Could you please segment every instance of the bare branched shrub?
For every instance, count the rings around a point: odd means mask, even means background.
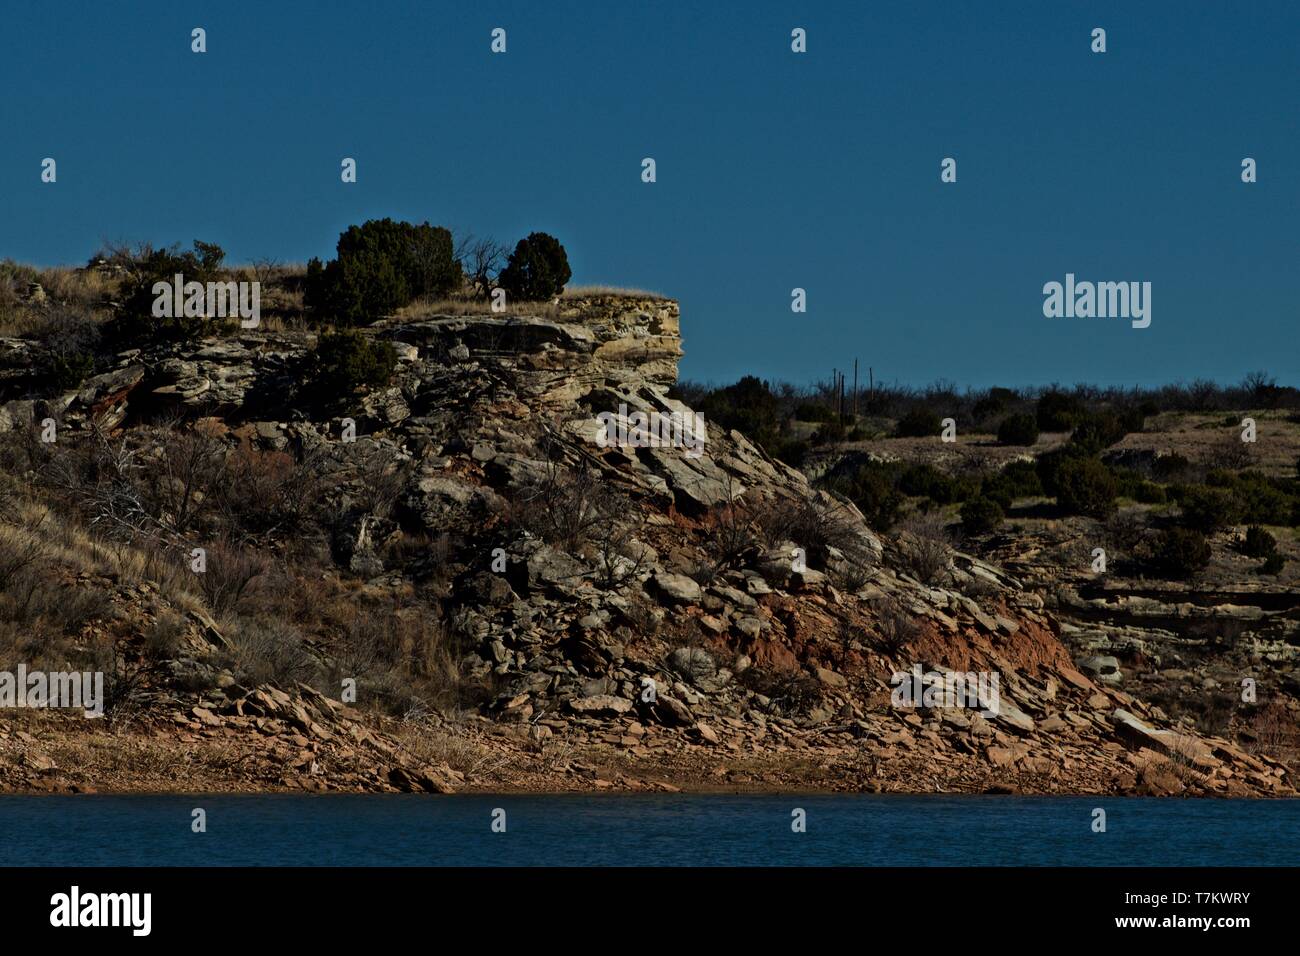
[[[648,569],[653,552],[635,538],[640,524],[610,524],[597,536],[594,546],[597,585],[607,590],[620,590],[637,580]]]
[[[291,625],[277,619],[257,618],[241,618],[237,626],[227,635],[242,678],[251,686],[274,683],[282,687],[292,687],[295,682],[310,683],[319,670],[317,662],[308,649],[300,632]]]
[[[466,232],[456,243],[453,256],[460,264],[471,295],[477,299],[487,299],[501,268],[505,265],[510,253],[510,247],[489,237],[478,237]]]
[[[248,266],[255,281],[262,285],[264,293],[269,288],[272,282],[283,271],[283,262],[279,259],[267,256],[252,258]]]
[[[833,499],[828,502],[816,498],[798,499],[774,498],[755,508],[755,520],[760,530],[760,537],[769,548],[790,540],[803,549],[811,566],[824,567],[831,547],[846,553],[857,553],[859,540],[847,510]]]
[[[40,477],[51,487],[67,496],[93,529],[109,538],[126,541],[153,541],[162,534],[174,539],[171,529],[160,522],[145,487],[144,477],[148,467],[136,448],[131,448],[125,438],[113,442],[97,427],[82,441],[55,444],[39,464]]]
[[[714,508],[706,522],[707,533],[705,547],[717,571],[736,567],[745,555],[757,546],[758,541],[752,509],[743,504],[731,491],[731,482],[728,478],[728,501]]]
[[[226,465],[226,480],[217,493],[218,504],[226,519],[250,534],[269,534],[300,529],[314,513],[322,497],[322,479],[318,465],[321,453],[310,454],[300,462],[284,451],[262,451],[247,445],[242,445],[229,455]],[[389,508],[396,493],[376,493],[369,493]]]
[[[894,598],[886,597],[876,602],[875,609],[880,646],[891,657],[897,655],[919,636],[921,629],[916,616]]]
[[[560,546],[571,553],[579,551],[583,545],[605,534],[610,523],[618,518],[622,503],[590,470],[573,471],[551,462],[544,477],[523,487],[516,497],[511,510],[511,522],[522,527],[549,543]]]
[[[268,571],[269,563],[264,557],[250,549],[238,545],[226,539],[217,539],[206,548],[205,571],[197,575],[202,593],[214,613],[219,616],[227,614],[235,610],[254,579]]]
[[[226,468],[227,445],[213,429],[199,425],[184,431],[169,429],[159,437],[161,455],[156,467],[146,471],[153,481],[153,490],[158,503],[159,521],[175,533],[183,534],[194,525],[204,504],[214,496],[214,491],[227,485]]]
[[[799,503],[789,498],[774,497],[763,500],[752,506],[752,514],[762,542],[767,548],[773,548],[784,542],[792,540],[800,507]]]
[[[1250,723],[1250,732],[1248,738],[1253,737],[1249,748],[1253,753],[1266,755],[1282,761],[1293,770],[1297,762],[1298,746],[1300,739],[1297,734],[1297,719],[1280,700],[1276,698],[1258,709]]]
[[[940,580],[948,569],[952,553],[952,538],[941,516],[934,512],[910,517],[899,525],[898,547],[908,570],[922,583],[931,584]]]
[[[1249,469],[1255,464],[1254,443],[1241,441],[1240,430],[1235,428],[1220,439],[1207,454],[1206,462],[1210,469],[1237,471]]]
[[[158,675],[154,662],[134,660],[125,655],[115,640],[107,638],[95,643],[91,650],[90,669],[104,674],[104,716],[111,725],[121,725],[129,722],[146,709],[155,695],[150,689]]]
[[[750,668],[740,675],[740,682],[748,689],[766,698],[767,702],[765,706],[758,702],[769,713],[792,716],[806,713],[822,699],[822,688],[818,681],[805,672],[796,670],[774,670],[763,668]]]
[[[384,518],[390,517],[396,504],[408,485],[414,466],[413,462],[397,458],[390,452],[380,449],[375,449],[368,452],[358,452],[353,467],[357,492],[357,504],[365,513]]]
[[[153,660],[161,661],[174,659],[181,650],[186,629],[185,619],[174,612],[164,610],[144,633],[144,650],[147,657]]]

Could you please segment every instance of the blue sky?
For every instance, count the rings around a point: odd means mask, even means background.
[[[514,240],[537,228],[557,235],[568,248],[575,281],[655,288],[682,301],[686,377],[724,382],[748,373],[806,383],[858,359],[885,381],[971,385],[1060,383],[1151,384],[1205,377],[1234,382],[1256,367],[1300,385],[1300,353],[1294,346],[1300,279],[1300,3],[685,3],[546,2],[52,3],[9,7],[0,36],[0,256],[40,264],[82,263],[103,239],[220,242],[231,259],[327,257],[347,224],[387,215]],[[1152,327],[1134,331],[1125,320],[1045,319],[1041,286],[1070,272],[1085,280],[1152,282]],[[357,158],[358,183],[340,183],[339,161]],[[190,29],[207,29],[208,53],[190,53]],[[489,32],[507,29],[508,53],[491,55]],[[40,161],[57,158],[58,183],[40,183]],[[790,312],[790,289],[807,289],[808,313]],[[958,182],[940,183],[940,160],[957,159]],[[808,53],[791,53],[790,30],[808,30]],[[1255,157],[1260,181],[1243,185],[1239,164]],[[640,161],[655,157],[659,182],[641,183]],[[1090,30],[1107,29],[1107,53],[1090,52]]]

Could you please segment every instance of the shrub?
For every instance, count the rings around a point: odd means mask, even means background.
[[[830,406],[816,402],[802,402],[796,408],[794,416],[798,421],[813,422],[830,422],[836,417],[834,411]]]
[[[1167,500],[1165,489],[1159,484],[1149,481],[1141,481],[1136,484],[1131,495],[1135,501],[1147,504],[1164,504]]]
[[[972,408],[972,416],[977,422],[1003,414],[1012,403],[1018,399],[1017,393],[1012,390],[1000,387],[995,387],[990,389],[986,395],[975,402]]]
[[[559,295],[571,276],[567,255],[561,243],[551,235],[541,232],[533,232],[525,239],[520,240],[497,280],[510,298],[525,301],[549,300]]]
[[[1051,432],[1070,431],[1084,412],[1084,408],[1079,399],[1056,390],[1052,390],[1044,393],[1038,400],[1036,412],[1037,423],[1040,431]]]
[[[1078,446],[1089,454],[1095,454],[1121,440],[1126,434],[1125,426],[1119,417],[1110,412],[1099,412],[1094,414],[1083,415],[1078,418],[1070,440],[1071,444]]]
[[[1109,515],[1114,509],[1114,500],[1117,494],[1117,484],[1111,472],[1097,458],[1071,458],[1062,464],[1056,476],[1058,504],[1068,512],[1100,519]]]
[[[1125,433],[1139,433],[1144,431],[1146,414],[1140,406],[1122,409],[1119,413],[1119,421]]]
[[[1152,475],[1159,480],[1167,480],[1178,477],[1186,472],[1190,466],[1189,459],[1177,453],[1171,453],[1157,456],[1152,465]]]
[[[860,510],[871,527],[877,530],[888,530],[896,521],[904,499],[897,489],[898,467],[878,462],[865,462],[850,475],[837,477],[830,482],[832,488],[848,497]]]
[[[344,324],[362,324],[401,308],[418,296],[444,296],[462,283],[461,265],[454,259],[452,238],[449,230],[426,223],[416,225],[387,218],[351,226],[339,236],[336,258],[323,266],[316,258],[308,263],[303,303],[320,317],[329,316]]]
[[[152,660],[171,660],[178,656],[182,650],[186,627],[184,619],[176,613],[164,610],[160,612],[156,620],[144,633],[144,650],[146,657]]]
[[[252,687],[273,682],[285,687],[291,687],[297,681],[308,682],[318,673],[318,667],[302,636],[292,625],[277,619],[256,619],[242,618],[229,637],[241,679]]]
[[[1267,477],[1256,472],[1248,472],[1241,475],[1229,486],[1239,503],[1241,519],[1258,524],[1282,525],[1288,523],[1296,501],[1292,495],[1280,489]]]
[[[998,443],[1005,445],[1032,446],[1037,442],[1039,435],[1039,429],[1035,416],[1027,413],[1010,415],[1000,423],[997,432]]]
[[[1286,560],[1281,554],[1273,553],[1267,556],[1258,569],[1259,573],[1275,576],[1279,574],[1285,566]]]
[[[1157,544],[1157,564],[1172,577],[1187,577],[1203,569],[1208,565],[1211,555],[1211,549],[1204,535],[1198,531],[1181,528],[1169,528],[1161,534]]]
[[[765,448],[770,444],[774,444],[781,426],[781,410],[777,399],[766,383],[754,376],[746,376],[732,385],[712,391],[699,402],[698,410],[711,425],[727,430],[736,429]]]
[[[1273,535],[1261,527],[1252,525],[1247,530],[1241,549],[1242,553],[1249,557],[1266,558],[1276,553],[1277,542]]]
[[[93,355],[83,352],[54,352],[48,358],[42,376],[48,386],[57,391],[62,392],[77,389],[86,378],[94,371],[95,359]]]
[[[308,359],[307,380],[309,390],[315,398],[327,402],[344,401],[361,388],[376,388],[387,384],[396,366],[396,351],[390,342],[369,339],[354,329],[323,333]]]
[[[888,654],[896,656],[908,645],[923,633],[923,628],[915,615],[894,597],[884,597],[874,607],[877,619],[877,631],[881,648]]]
[[[895,430],[895,437],[928,437],[940,435],[942,429],[942,423],[938,414],[928,408],[920,407],[908,412],[898,420]]]
[[[989,480],[1007,489],[1013,498],[1041,496],[1045,493],[1034,462],[1030,461],[1012,461]]]
[[[220,539],[209,543],[206,556],[205,571],[198,576],[203,594],[209,607],[219,617],[235,610],[255,579],[267,572],[270,563],[259,553]]]
[[[905,568],[922,583],[931,584],[938,582],[946,573],[952,559],[952,537],[942,516],[938,512],[911,516],[898,526],[899,536],[896,542]]]
[[[1003,509],[998,502],[983,496],[976,496],[966,501],[959,510],[964,532],[973,535],[988,533],[998,527],[1004,519]]]
[[[899,478],[898,487],[904,494],[921,497],[927,497],[940,504],[948,504],[954,500],[955,486],[952,478],[928,463],[916,463],[906,468]]]
[[[572,553],[580,551],[585,545],[608,535],[617,525],[618,516],[628,511],[627,504],[610,486],[600,481],[597,474],[587,469],[575,471],[550,463],[543,475],[519,488],[510,508],[511,521],[548,543],[559,546]]]
[[[1042,490],[1043,494],[1056,498],[1059,493],[1058,475],[1066,463],[1088,456],[1077,446],[1067,445],[1064,447],[1039,455],[1034,465]]]
[[[121,291],[122,305],[117,316],[106,327],[106,336],[116,348],[144,343],[153,340],[189,342],[210,333],[217,324],[205,316],[153,316],[156,297],[153,288],[156,282],[172,283],[178,273],[186,283],[193,281],[206,284],[219,278],[225,253],[217,244],[194,240],[191,251],[180,253],[177,246],[157,249],[145,246],[131,263],[130,271]]]
[[[1238,505],[1231,492],[1224,489],[1201,486],[1190,486],[1183,491],[1179,501],[1182,514],[1181,523],[1188,528],[1208,534],[1237,521],[1240,514]]]
[[[824,444],[843,441],[846,436],[846,429],[842,422],[836,421],[827,421],[818,428],[813,438],[813,444]]]

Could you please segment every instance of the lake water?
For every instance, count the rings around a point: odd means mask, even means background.
[[[94,866],[103,865],[526,865],[845,865],[849,866],[1000,865],[1220,866],[1293,865],[1300,863],[1300,801],[1162,800],[1152,798],[827,795],[736,796],[732,795],[428,796],[403,795],[123,796],[0,796],[0,840],[8,865]],[[206,833],[191,831],[196,807],[206,811]],[[1106,812],[1106,833],[1093,832],[1094,807]],[[791,832],[796,807],[806,814],[806,833]],[[505,810],[505,833],[491,830],[496,809]]]

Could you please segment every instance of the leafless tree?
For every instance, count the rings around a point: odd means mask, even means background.
[[[471,234],[467,234],[457,242],[454,254],[455,259],[460,263],[476,297],[484,299],[488,298],[499,271],[504,265],[509,255],[509,247],[489,237],[477,237]]]
[[[162,521],[178,534],[184,534],[194,522],[202,502],[214,497],[213,492],[222,486],[226,475],[227,444],[212,430],[197,426],[187,431],[169,435],[163,448],[158,487],[160,503],[163,507]]]
[[[282,260],[273,257],[266,256],[252,258],[250,265],[254,278],[261,286],[265,287],[272,281],[282,268]]]

